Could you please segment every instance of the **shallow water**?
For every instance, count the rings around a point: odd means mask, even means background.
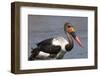
[[[67,17],[63,16],[50,16],[34,15],[29,15],[28,18],[28,27],[29,25],[28,30],[28,56],[32,55],[31,54],[31,48],[35,48],[36,47],[36,43],[37,43],[48,38],[59,36],[61,36],[65,38],[66,40],[67,38],[64,32],[64,23],[67,22],[71,23],[75,28],[76,30],[77,35],[79,36],[81,40],[84,47],[85,48],[81,48],[74,40],[75,44],[74,42],[74,47],[71,51],[66,53],[64,57],[64,59],[73,59],[78,58],[76,59],[82,58],[86,58],[88,57],[88,53],[87,46],[88,48],[87,42],[88,42],[87,38],[88,40],[87,35],[87,19],[88,21],[87,17],[73,17],[65,16]]]

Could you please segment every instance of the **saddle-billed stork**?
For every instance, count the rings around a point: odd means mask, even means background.
[[[43,55],[49,54],[48,55],[48,57],[51,58],[62,59],[64,56],[66,52],[71,51],[71,50],[74,46],[74,40],[81,46],[79,47],[83,47],[81,42],[77,35],[76,36],[75,30],[72,24],[67,22],[64,24],[64,30],[67,37],[67,40],[62,37],[58,37],[50,38],[42,41],[38,43],[37,42],[37,47],[33,49],[32,48],[31,55],[29,58],[29,60],[34,60],[39,56],[40,52],[42,52],[47,53]],[[40,58],[41,60],[41,57]]]

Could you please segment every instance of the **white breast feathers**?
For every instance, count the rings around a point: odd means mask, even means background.
[[[65,45],[69,44],[68,43],[68,41],[62,37],[57,37],[53,39],[52,43],[53,45],[57,45],[61,46],[62,50],[65,50]]]

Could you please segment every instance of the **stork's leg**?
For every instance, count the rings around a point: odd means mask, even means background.
[[[56,59],[62,59],[64,56],[66,52],[67,51],[62,51],[62,50],[56,55]]]

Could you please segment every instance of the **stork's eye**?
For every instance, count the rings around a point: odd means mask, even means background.
[[[69,28],[72,26],[67,26]]]

